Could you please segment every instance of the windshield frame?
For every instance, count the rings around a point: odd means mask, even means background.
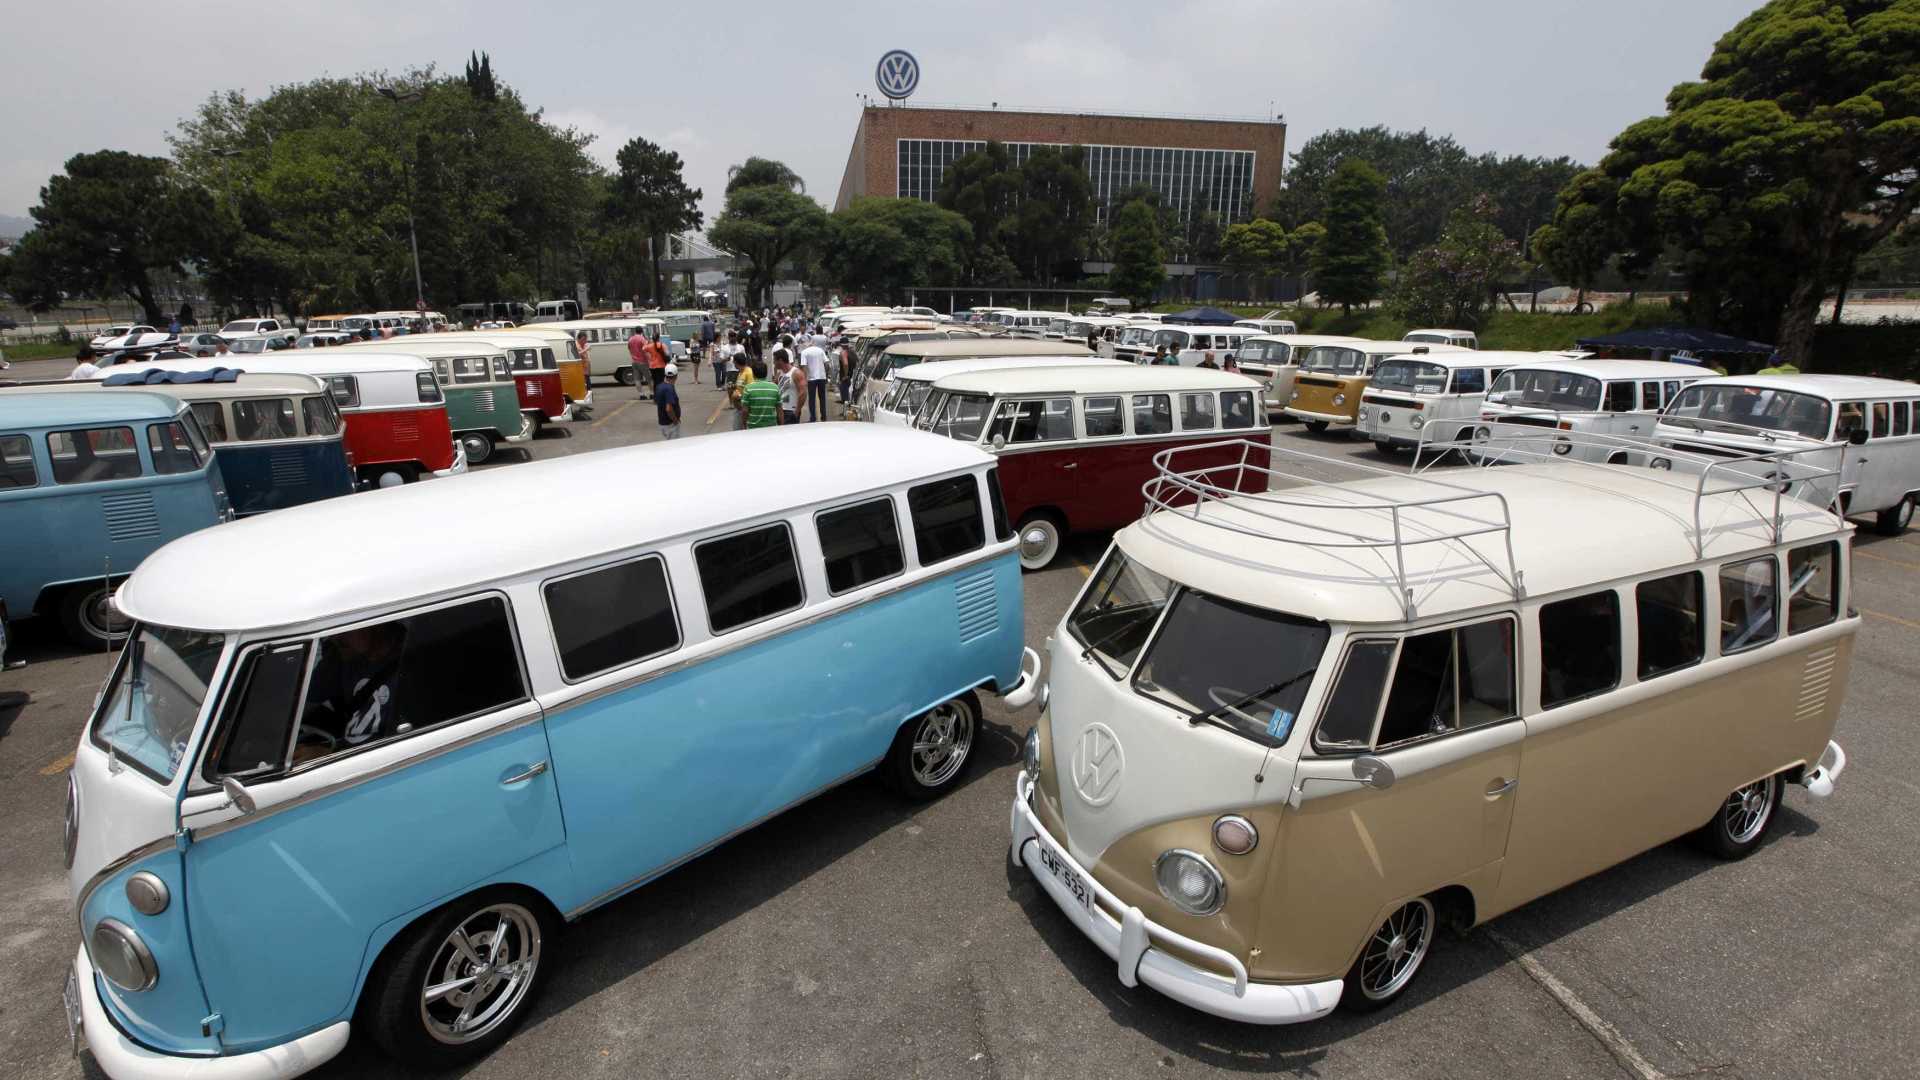
[[[1320,345],[1309,349],[1299,364],[1302,373],[1346,377],[1355,377],[1366,374],[1368,354],[1364,350],[1342,345]],[[1338,357],[1329,367],[1317,367],[1311,362],[1324,351],[1327,355]],[[1350,367],[1341,366],[1350,357],[1355,359],[1354,366]]]
[[[1209,720],[1215,726],[1272,750],[1285,746],[1306,716],[1305,706],[1327,665],[1328,651],[1338,640],[1329,622],[1262,607],[1174,582],[1167,600],[1127,676],[1128,687],[1138,696],[1180,714],[1191,723],[1202,714],[1211,713]],[[1219,701],[1191,702],[1158,683],[1143,684],[1142,679],[1175,620],[1190,600],[1231,609],[1253,618],[1318,635],[1318,647],[1308,663],[1291,670],[1272,669],[1282,688],[1258,695],[1229,709]],[[1281,702],[1291,702],[1284,728],[1277,736],[1270,731],[1283,705],[1274,705],[1275,715],[1264,730],[1256,719],[1242,711],[1275,693],[1283,695]],[[1243,726],[1229,718],[1237,714],[1251,726]],[[1178,665],[1176,670],[1189,671],[1193,665]],[[1256,685],[1248,685],[1241,693],[1252,693]]]
[[[1822,442],[1831,442],[1837,409],[1833,400],[1822,395],[1776,387],[1694,382],[1682,386],[1679,392],[1660,413],[1660,422],[1717,427],[1733,427],[1745,432],[1763,433],[1766,438],[1782,435]],[[1725,392],[1716,396],[1729,400],[1746,393],[1769,395],[1786,403],[1784,411],[1790,412],[1795,404],[1789,399],[1800,398],[1818,403],[1823,421],[1817,434],[1810,434],[1792,425],[1770,427],[1738,420],[1702,415],[1683,415],[1675,412],[1690,395],[1700,393],[1703,399],[1702,410],[1706,407],[1705,398],[1717,391]]]
[[[1375,370],[1368,388],[1422,396],[1438,396],[1446,393],[1451,372],[1445,365],[1419,358],[1395,356],[1382,360]],[[1385,377],[1396,371],[1398,367],[1405,367],[1410,373],[1411,381],[1406,384],[1385,382]],[[1422,389],[1421,380],[1423,376],[1429,379],[1438,374],[1439,384]]]
[[[200,722],[216,692],[235,639],[233,635],[135,623],[100,694],[99,702],[86,727],[87,741],[94,748],[163,786],[172,784],[179,777],[191,754]],[[133,746],[110,737],[125,724],[128,705],[119,692],[136,655],[140,656],[143,686],[159,678],[192,700],[192,691],[167,674],[166,668],[178,664],[202,681],[190,715],[171,717],[179,726],[172,732],[179,737],[167,771],[136,754]],[[168,645],[170,651],[198,641],[203,647],[199,655],[205,662],[205,672],[194,670],[194,662],[173,652],[171,658],[152,655],[153,637],[165,645],[170,637],[178,643]],[[155,740],[158,732],[152,724],[139,734]],[[111,730],[107,724],[117,711],[121,718]],[[151,706],[153,695],[150,691],[143,695]]]
[[[1516,367],[1505,370],[1490,383],[1485,399],[1486,404],[1519,410],[1565,412],[1604,412],[1605,398],[1604,382],[1600,378],[1579,372],[1537,368]],[[1590,384],[1593,391],[1591,406],[1583,405],[1577,399],[1573,405],[1556,404],[1551,396],[1545,401],[1538,403],[1523,401],[1496,400],[1494,394],[1514,391],[1502,391],[1498,389],[1502,382],[1525,374],[1559,376],[1579,381],[1578,386]]]

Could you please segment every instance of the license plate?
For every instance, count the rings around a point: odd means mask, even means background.
[[[1039,861],[1063,885],[1081,907],[1091,913],[1093,900],[1092,890],[1082,876],[1043,843],[1036,845]]]
[[[70,966],[62,990],[62,996],[69,1034],[71,1054],[77,1058],[80,1048],[83,1025],[78,986],[74,970]]]

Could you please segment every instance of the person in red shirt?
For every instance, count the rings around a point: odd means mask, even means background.
[[[657,394],[664,381],[664,371],[669,362],[668,350],[660,339],[656,337],[647,343],[647,359],[653,393]]]
[[[634,383],[637,392],[642,400],[649,398],[648,390],[651,385],[651,368],[648,341],[637,326],[627,341]]]

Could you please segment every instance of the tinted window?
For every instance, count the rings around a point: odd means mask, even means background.
[[[1539,615],[1541,660],[1541,708],[1547,709],[1611,689],[1618,684],[1620,672],[1620,632],[1617,594],[1607,591],[1542,605]]]
[[[1837,545],[1832,542],[1791,550],[1787,556],[1788,584],[1788,632],[1793,634],[1828,624],[1837,617]]]
[[[1452,377],[1452,392],[1458,394],[1484,394],[1486,390],[1486,375],[1483,369],[1464,368],[1455,370]]]
[[[1395,641],[1363,641],[1350,646],[1337,683],[1324,710],[1314,741],[1317,746],[1330,749],[1364,749],[1369,746],[1385,680],[1395,652]]]
[[[236,400],[232,402],[236,438],[241,441],[250,441],[291,438],[299,434],[292,399],[260,399],[256,400]]]
[[[989,469],[987,475],[987,486],[994,527],[995,538],[999,541],[1005,541],[1012,538],[1013,532],[1009,523],[996,466]]]
[[[292,761],[295,766],[519,702],[527,698],[506,603],[500,597],[488,597],[321,637],[296,735]]]
[[[1239,390],[1222,392],[1220,396],[1223,418],[1222,427],[1230,429],[1239,429],[1255,427],[1254,397],[1252,391]]]
[[[192,410],[210,440],[217,443],[229,441],[224,410],[220,402],[198,402],[191,405]]]
[[[446,361],[435,360],[436,367],[446,365],[450,368],[452,381],[461,384],[485,382],[489,380],[489,362],[487,357],[456,357]]]
[[[139,477],[143,472],[131,427],[111,427],[49,433],[47,440],[54,478],[57,483],[85,483]]]
[[[31,442],[28,436],[22,435],[0,436],[0,488],[27,488],[38,486],[37,472],[31,454]]]
[[[1606,384],[1605,410],[1611,412],[1626,412],[1633,411],[1635,407],[1635,384],[1631,382],[1611,382]]]
[[[162,475],[192,472],[200,468],[204,462],[189,440],[184,426],[179,423],[149,425],[148,431],[149,448],[155,472]]]
[[[1208,430],[1217,427],[1216,405],[1213,395],[1209,393],[1190,393],[1181,395],[1181,426],[1183,430]]]
[[[998,435],[1010,443],[1017,443],[1073,439],[1070,397],[1057,399],[1002,402],[988,431],[989,442]]]
[[[1882,438],[1889,436],[1889,405],[1885,402],[1876,402],[1871,405],[1871,438]]]
[[[1083,423],[1087,437],[1103,437],[1123,434],[1124,428],[1120,407],[1122,398],[1115,396],[1100,396],[1082,398]]]
[[[985,541],[977,483],[971,474],[916,486],[909,490],[909,503],[915,535],[918,560],[924,567],[982,547]]]
[[[416,387],[418,400],[422,403],[437,403],[443,400],[442,393],[431,372],[421,371],[416,374]],[[345,408],[358,403],[356,386],[354,401],[340,401],[336,392],[336,402]]]
[[[708,612],[709,627],[716,634],[799,608],[804,595],[790,533],[785,524],[777,524],[698,544],[693,548]]]
[[[1640,408],[1645,411],[1657,411],[1660,406],[1660,391],[1658,382],[1646,382],[1641,384],[1641,395]]]
[[[543,593],[564,677],[576,681],[640,659],[669,652],[681,643],[663,559],[651,556],[566,577],[544,585]]]
[[[1173,427],[1170,396],[1165,394],[1132,395],[1133,432],[1137,435],[1162,434],[1171,432]]]
[[[1909,403],[1905,401],[1893,403],[1893,423],[1891,435],[1900,436],[1909,434]]]
[[[360,403],[357,378],[350,375],[331,375],[324,378],[337,406],[341,408],[351,408],[358,407]],[[431,374],[421,372],[421,377],[431,384]],[[432,399],[422,396],[421,401],[438,400],[436,387],[434,392],[436,396]]]
[[[338,430],[340,416],[328,398],[315,396],[301,399],[301,406],[306,434],[311,436],[335,434]]]
[[[1638,677],[1643,680],[1698,663],[1704,655],[1704,629],[1702,620],[1703,578],[1699,572],[1688,572],[1638,584],[1636,588],[1636,610],[1638,625],[1639,651],[1637,669]]]
[[[244,775],[277,771],[286,764],[292,722],[306,669],[308,646],[305,642],[256,650],[249,655],[235,684],[240,689],[233,696],[224,722],[221,747],[210,759],[206,774],[209,780],[224,775]]]
[[[883,497],[858,505],[819,513],[816,517],[816,526],[824,558],[829,591],[836,595],[900,573],[905,565],[892,499]]]
[[[1852,431],[1863,429],[1865,425],[1865,405],[1860,402],[1843,402],[1838,404],[1838,414],[1835,429],[1835,440],[1845,441]]]
[[[1501,720],[1515,715],[1511,620],[1502,620],[1408,637],[1403,643],[1376,743],[1379,748]]]
[[[1724,655],[1770,642],[1778,635],[1775,611],[1777,591],[1776,561],[1770,556],[1723,566],[1719,572],[1721,635],[1721,650]]]

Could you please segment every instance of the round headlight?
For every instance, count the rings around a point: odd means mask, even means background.
[[[1649,463],[1650,467],[1657,470],[1665,470],[1670,471],[1672,467],[1672,462],[1670,458],[1662,457],[1653,457]]]
[[[1572,445],[1570,440],[1564,437],[1558,437],[1554,442],[1552,448],[1553,453],[1557,455],[1564,456],[1571,452]]]
[[[1346,399],[1346,395],[1343,393],[1337,393],[1332,400],[1332,404],[1336,406],[1344,406]]]
[[[73,774],[70,770],[67,777],[63,841],[64,867],[71,869],[75,857],[77,846],[79,813],[77,787]]]
[[[1206,916],[1218,912],[1225,903],[1226,889],[1223,878],[1202,856],[1183,849],[1174,849],[1163,853],[1155,862],[1154,873],[1159,892],[1179,909],[1191,915]]]
[[[1415,430],[1419,430],[1423,428],[1426,421],[1424,415],[1416,414],[1411,421],[1411,427]]]
[[[106,918],[96,925],[89,942],[89,954],[97,970],[114,984],[128,991],[139,992],[150,988],[157,982],[157,967],[149,949],[133,929],[115,919]]]
[[[1041,765],[1041,750],[1037,727],[1029,731],[1023,746],[1023,770],[1030,781],[1038,778]]]
[[[1246,818],[1230,814],[1218,818],[1212,827],[1213,842],[1224,852],[1232,855],[1244,855],[1252,851],[1258,844],[1258,833],[1253,824]]]

